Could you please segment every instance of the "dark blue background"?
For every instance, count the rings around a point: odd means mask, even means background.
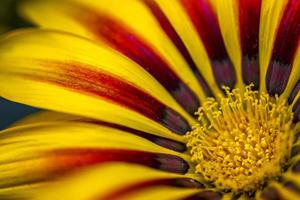
[[[0,129],[2,129],[6,127],[13,122],[24,117],[25,116],[31,113],[38,111],[38,109],[30,107],[15,103],[9,101],[2,98],[0,98]]]

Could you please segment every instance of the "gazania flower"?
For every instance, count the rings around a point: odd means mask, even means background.
[[[20,30],[3,37],[0,42],[0,95],[10,100],[49,110],[30,116],[0,133],[0,199],[74,200],[156,199],[163,200],[186,199],[216,200],[227,199],[300,199],[300,145],[298,141],[300,130],[300,48],[300,1],[293,0],[89,0],[32,0],[23,2],[20,8],[22,14],[42,28]]]

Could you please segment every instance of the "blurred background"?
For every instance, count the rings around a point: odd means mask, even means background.
[[[23,20],[17,13],[17,5],[20,0],[0,0],[0,37],[7,32],[19,28],[32,26],[31,24]],[[39,111],[38,110],[38,109],[19,104],[12,102],[11,102],[0,97],[0,130],[8,126],[12,123],[18,120],[31,113]]]

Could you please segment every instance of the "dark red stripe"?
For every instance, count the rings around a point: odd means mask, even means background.
[[[228,86],[231,88],[233,88],[236,82],[236,76],[234,68],[232,63],[230,60],[224,44],[216,14],[214,12],[208,0],[181,0],[182,3],[186,11],[190,17],[198,33],[201,38],[204,45],[209,56],[212,61],[212,65],[215,78],[218,83],[220,87],[224,85]]]
[[[282,94],[286,87],[290,74],[294,57],[299,44],[300,26],[300,1],[296,0],[289,0],[288,4],[287,4],[283,13],[283,16],[280,22],[277,32],[273,50],[270,64],[267,73],[266,81],[268,92],[273,95],[276,94]]]
[[[292,170],[294,173],[300,173],[300,161],[298,161],[293,165]]]
[[[110,162],[118,162],[133,163],[142,165],[161,170],[175,173],[184,174],[188,171],[189,167],[185,160],[173,155],[152,153],[148,152],[120,149],[59,149],[44,153],[41,157],[36,157],[32,158],[34,163],[34,159],[39,159],[36,161],[46,165],[41,165],[37,168],[33,164],[33,170],[21,176],[23,177],[13,175],[4,179],[9,181],[0,181],[0,188],[4,189],[14,187],[25,185],[40,183],[45,181],[50,182],[63,178],[61,177],[67,175],[81,169]],[[177,182],[183,186],[189,186],[196,185],[198,183],[186,180],[187,181]],[[17,159],[13,162],[19,162]],[[19,165],[20,169],[23,165]],[[46,163],[43,162],[45,158]]]
[[[285,200],[287,199],[282,197],[277,189],[273,187],[270,187],[266,189],[261,193],[261,198],[265,200]]]
[[[288,99],[289,104],[293,104],[292,103],[296,97],[300,90],[300,80],[298,80],[290,95]]]
[[[180,52],[185,59],[186,61],[189,65],[191,69],[194,73],[199,83],[205,92],[206,96],[212,97],[214,96],[209,86],[205,80],[200,72],[199,72],[197,67],[193,59],[184,43],[167,17],[155,1],[151,0],[143,0],[143,1],[148,7],[154,16],[157,20],[161,27],[171,40]]]
[[[221,200],[222,198],[222,197],[221,193],[216,192],[207,190],[208,191],[203,191],[196,194],[182,199],[183,200]]]
[[[126,196],[135,193],[142,191],[140,190],[148,189],[152,187],[161,187],[168,186],[172,187],[189,188],[204,188],[204,186],[200,183],[195,180],[188,178],[168,178],[164,179],[154,179],[136,183],[128,186],[124,186],[124,187],[105,196],[100,198],[96,198],[94,199],[101,200],[110,200],[126,198]]]
[[[69,172],[73,170],[109,162],[122,162],[139,164],[147,166],[165,171],[176,173],[183,174],[187,173],[189,167],[186,161],[179,157],[172,155],[147,152],[131,150],[121,149],[60,149],[58,150],[54,150],[50,152],[45,155],[48,160],[50,165],[49,168],[51,172],[59,176],[60,174]]]
[[[86,122],[95,124],[109,127],[121,130],[126,132],[131,133],[146,139],[160,146],[179,152],[185,152],[187,149],[185,144],[180,142],[176,141],[166,138],[154,135],[141,131],[127,127],[121,125],[105,122],[101,121],[91,120],[81,119],[83,120],[77,120],[81,122]]]
[[[85,26],[98,38],[105,40],[108,44],[136,62],[146,70],[160,82],[171,94],[184,109],[189,113],[193,115],[200,105],[199,101],[195,94],[191,91],[187,85],[183,83],[180,79],[165,61],[159,56],[156,51],[134,32],[117,20],[98,12],[88,8],[80,7],[80,13],[75,16],[79,22],[80,22]]]
[[[46,62],[39,62],[48,67],[53,67],[57,69],[57,74],[53,74],[56,76],[43,77],[46,78],[42,81],[47,81],[64,87],[73,90],[90,95],[92,95],[103,98],[135,111],[143,115],[160,123],[168,128],[178,134],[185,134],[190,128],[186,120],[178,113],[163,104],[148,94],[142,91],[133,85],[124,81],[120,78],[109,75],[102,72],[89,69],[89,66],[79,63],[65,63],[53,61]],[[36,78],[31,73],[28,77]],[[36,77],[37,80],[41,80],[42,77]]]
[[[239,14],[240,36],[242,49],[243,59],[242,68],[243,78],[244,82],[248,85],[252,83],[254,84],[254,89],[259,89],[259,63],[258,59],[259,27],[260,22],[261,4],[261,0],[238,0],[239,6]]]
[[[298,186],[299,185],[291,181],[289,181],[285,183],[284,186],[284,187],[293,192],[297,193],[299,196],[300,192],[300,187]]]

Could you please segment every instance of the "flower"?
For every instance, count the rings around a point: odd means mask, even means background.
[[[298,138],[300,131],[300,49],[300,0],[226,0],[222,1],[196,0],[27,0],[19,8],[23,16],[41,27],[19,30],[2,37],[0,41],[0,95],[10,100],[49,110],[28,117],[1,132],[0,180],[0,199],[64,200],[69,199],[83,200],[124,199],[201,199],[208,200],[231,199],[300,199],[300,163]]]

